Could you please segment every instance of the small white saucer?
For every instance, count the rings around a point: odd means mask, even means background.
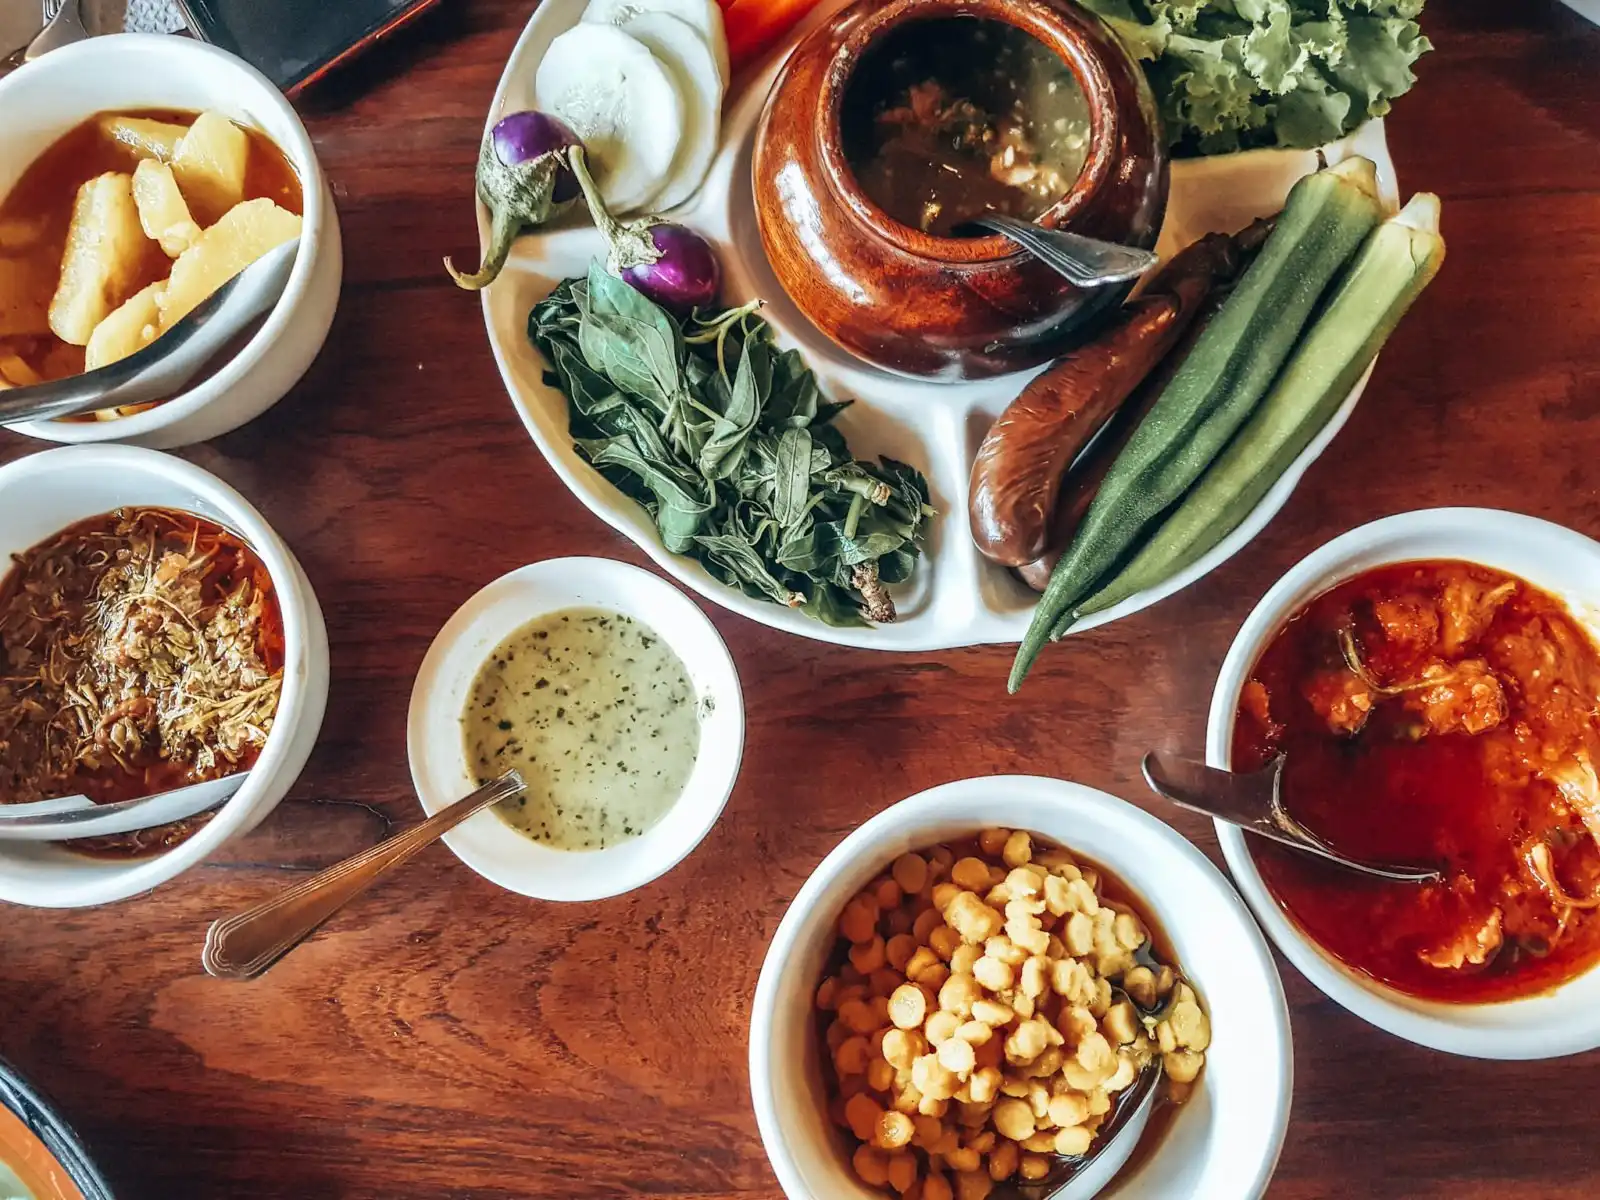
[[[744,702],[733,661],[715,627],[694,603],[662,578],[630,565],[598,558],[563,558],[531,564],[503,576],[474,595],[445,624],[426,655],[413,688],[408,719],[408,753],[414,785],[425,811],[431,815],[473,789],[458,720],[477,670],[507,635],[535,618],[568,607],[596,607],[629,615],[662,635],[682,662],[695,688],[702,717],[699,753],[682,795],[656,825],[640,837],[597,851],[563,851],[539,844],[509,827],[492,810],[476,814],[443,838],[461,861],[495,884],[531,897],[559,901],[597,900],[632,890],[666,873],[696,847],[717,820],[737,778],[744,743]]]

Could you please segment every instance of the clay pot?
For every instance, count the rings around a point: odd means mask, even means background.
[[[1038,218],[1040,224],[1147,248],[1155,243],[1167,198],[1168,169],[1156,106],[1141,70],[1099,18],[1064,0],[857,0],[797,46],[775,84],[756,135],[753,181],[761,236],[776,274],[790,296],[817,326],[847,350],[878,366],[903,374],[952,380],[981,378],[1032,367],[1054,358],[1085,332],[1095,316],[1122,302],[1127,287],[1080,290],[1000,237],[950,238],[932,236],[891,218],[861,191],[843,149],[841,111],[855,70],[888,35],[912,22],[970,16],[1005,22],[1022,29],[1056,52],[1072,70],[1087,98],[1092,129],[1088,157],[1070,191]]]

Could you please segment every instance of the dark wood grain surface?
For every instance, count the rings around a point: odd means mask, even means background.
[[[713,610],[741,671],[750,719],[744,771],[722,821],[695,854],[660,882],[610,902],[566,907],[531,902],[490,886],[436,846],[254,985],[216,982],[199,971],[205,924],[416,819],[402,733],[411,679],[435,630],[477,586],[526,561],[571,553],[645,560],[570,497],[523,433],[493,368],[477,303],[447,283],[439,258],[472,246],[471,172],[484,113],[528,3],[453,2],[303,107],[341,206],[347,257],[343,304],[324,353],[295,393],[245,430],[182,453],[242,489],[289,540],[315,583],[331,628],[334,686],[319,748],[293,794],[257,832],[154,895],[96,911],[0,913],[0,1051],[60,1100],[124,1197],[434,1198],[776,1197],[747,1100],[747,1013],[766,942],[808,871],[852,826],[910,792],[965,775],[1017,771],[1066,776],[1145,803],[1135,764],[1148,746],[1198,747],[1214,673],[1245,612],[1280,573],[1327,538],[1383,514],[1432,505],[1477,504],[1526,511],[1600,536],[1600,33],[1549,0],[1433,0],[1425,22],[1438,47],[1389,124],[1402,182],[1443,195],[1450,262],[1385,353],[1353,419],[1265,533],[1223,569],[1162,605],[1049,652],[1020,698],[1004,699],[1007,648],[892,657],[819,645]],[[1435,1055],[1376,1032],[1332,1004],[1283,964],[1296,1033],[1296,1105],[1274,1197],[1592,1197],[1600,1193],[1600,1109],[1585,1076],[1600,1060],[1498,1065]],[[1179,817],[1174,823],[1216,858],[1209,826]],[[41,448],[0,432],[0,461]]]

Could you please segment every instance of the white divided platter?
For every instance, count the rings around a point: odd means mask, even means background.
[[[716,244],[724,267],[723,303],[734,305],[758,296],[782,345],[799,347],[829,396],[857,400],[837,421],[856,457],[892,456],[924,471],[938,512],[913,579],[893,591],[900,618],[890,625],[854,628],[829,627],[797,611],[751,598],[714,580],[696,561],[666,552],[650,517],[578,456],[568,433],[566,397],[542,381],[545,363],[526,335],[529,310],[564,278],[585,274],[592,258],[603,255],[603,241],[586,222],[566,222],[518,240],[499,280],[482,294],[489,339],[510,395],[535,443],[567,486],[596,514],[639,545],[662,568],[712,601],[774,628],[838,644],[906,651],[1019,641],[1037,597],[1009,572],[983,559],[967,534],[967,498],[971,458],[988,427],[1031,376],[1028,372],[974,383],[935,383],[897,377],[856,360],[809,323],[784,293],[766,259],[758,231],[751,184],[751,158],[756,125],[783,55],[736,81],[725,105],[721,145],[702,188],[671,215]],[[1232,231],[1279,209],[1293,181],[1316,168],[1318,152],[1272,150],[1174,163],[1168,209],[1158,249],[1164,256],[1211,230]],[[1253,538],[1282,507],[1302,475],[1344,424],[1365,386],[1365,375],[1335,415],[1241,525],[1205,556],[1167,581],[1081,622],[1083,630],[1141,611],[1212,571]],[[587,0],[542,0],[514,48],[495,95],[486,128],[508,113],[533,107],[536,68],[552,40],[580,20]],[[1398,188],[1380,121],[1319,152],[1332,164],[1357,153],[1375,160],[1384,201],[1394,207]],[[793,36],[796,41],[844,2],[825,0]],[[479,204],[480,238],[487,239],[488,217]]]

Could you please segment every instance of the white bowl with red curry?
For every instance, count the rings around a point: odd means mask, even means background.
[[[1571,1054],[1600,1046],[1600,646],[1600,543],[1547,521],[1496,510],[1458,508],[1400,514],[1354,529],[1307,557],[1274,586],[1246,620],[1223,665],[1210,713],[1207,754],[1211,764],[1245,772],[1285,756],[1283,802],[1291,815],[1342,852],[1363,860],[1414,863],[1441,871],[1441,882],[1411,885],[1368,878],[1218,823],[1221,846],[1242,893],[1280,949],[1324,993],[1360,1017],[1400,1037],[1443,1051],[1484,1058],[1525,1059]]]
[[[231,54],[192,39],[121,33],[86,40],[50,53],[0,81],[0,292],[0,388],[24,386],[110,365],[156,340],[230,277],[276,245],[299,236],[299,251],[284,293],[267,317],[214,359],[182,393],[158,403],[13,426],[29,436],[66,443],[119,441],[166,449],[213,438],[246,423],[278,401],[311,365],[330,328],[343,272],[340,233],[332,199],[308,135],[290,104],[259,72]]]
[[[0,734],[0,806],[80,794],[102,803],[127,800],[245,771],[249,776],[229,801],[206,815],[134,833],[65,842],[0,842],[0,900],[43,907],[80,907],[125,899],[170,880],[267,816],[297,779],[320,730],[329,682],[328,645],[320,607],[298,562],[257,511],[215,476],[172,456],[129,446],[62,447],[0,467]]]

